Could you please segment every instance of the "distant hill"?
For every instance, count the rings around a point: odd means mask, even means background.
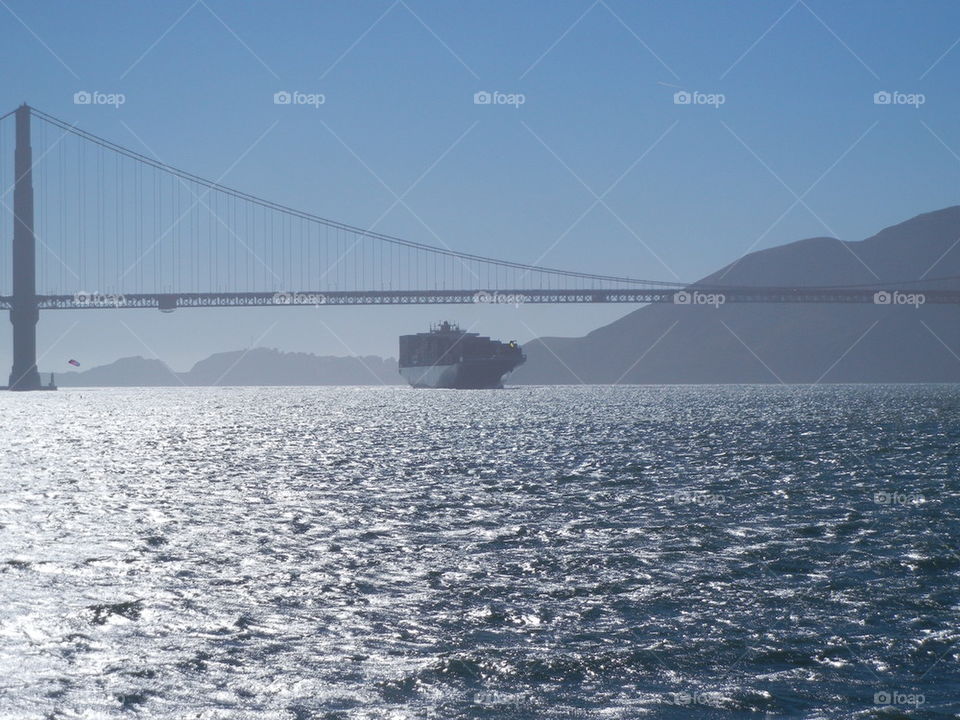
[[[176,375],[166,364],[159,360],[140,357],[130,357],[120,359],[108,365],[94,367],[84,371],[75,371],[63,373],[55,373],[55,381],[58,386],[117,386],[121,387],[138,386],[172,386],[181,384]],[[44,382],[48,379],[50,373],[43,373]]]
[[[137,357],[124,358],[107,365],[95,367],[84,371],[55,374],[56,383],[62,387],[116,386],[297,385],[363,385],[402,384],[395,360],[375,356],[361,357],[318,356],[305,353],[284,352],[272,349],[258,348],[248,351],[236,351],[215,354],[197,363],[186,373],[176,373],[160,360]]]
[[[580,338],[542,337],[523,346],[528,359],[509,379],[512,384],[601,383],[960,382],[960,307],[927,305],[919,308],[877,305],[799,304],[731,304],[718,307],[650,304]],[[960,206],[916,216],[858,243],[829,238],[812,238],[749,254],[697,283],[751,286],[876,284],[925,279],[917,288],[960,287],[957,281],[932,282],[929,278],[960,276]]]

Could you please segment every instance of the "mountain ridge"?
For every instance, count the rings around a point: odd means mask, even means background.
[[[106,365],[96,366],[87,370],[54,374],[56,383],[63,387],[143,386],[148,387],[231,385],[238,386],[262,385],[271,386],[308,385],[393,385],[402,383],[395,359],[376,356],[351,357],[325,356],[263,348],[216,353],[194,364],[189,371],[178,373],[158,359],[149,359],[138,356],[122,358]]]
[[[960,382],[960,338],[955,307],[928,305],[920,308],[854,304],[757,304],[728,304],[718,308],[656,304],[644,306],[579,338],[541,337],[523,345],[529,360],[511,378],[517,384],[594,383],[685,383]],[[922,214],[882,230],[864,240],[851,242],[827,237],[808,238],[750,253],[692,284],[697,285],[791,286],[866,285],[924,280],[917,289],[960,288],[960,205]]]

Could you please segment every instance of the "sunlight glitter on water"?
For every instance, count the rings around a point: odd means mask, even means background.
[[[499,392],[416,392],[403,388],[166,389],[92,390],[1,397],[0,425],[8,451],[0,457],[0,691],[0,717],[430,717],[632,717],[749,716],[868,717],[889,708],[914,717],[952,717],[958,709],[956,608],[960,607],[956,526],[960,388],[892,387],[523,388]],[[874,695],[889,691],[892,699],[923,693],[925,704],[877,704]]]

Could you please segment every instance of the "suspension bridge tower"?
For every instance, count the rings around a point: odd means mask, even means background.
[[[9,390],[43,390],[36,362],[36,327],[39,317],[36,289],[36,254],[34,228],[34,199],[32,181],[32,155],[30,131],[31,109],[25,103],[15,111],[15,147],[14,170],[15,175],[14,196],[14,222],[12,246],[12,269],[13,291],[10,319],[13,327],[13,364],[9,380]]]

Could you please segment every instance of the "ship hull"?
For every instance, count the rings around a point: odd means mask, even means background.
[[[507,359],[486,359],[475,361],[463,361],[453,364],[441,365],[400,367],[400,373],[414,388],[484,389],[502,388],[502,378],[519,364]]]

